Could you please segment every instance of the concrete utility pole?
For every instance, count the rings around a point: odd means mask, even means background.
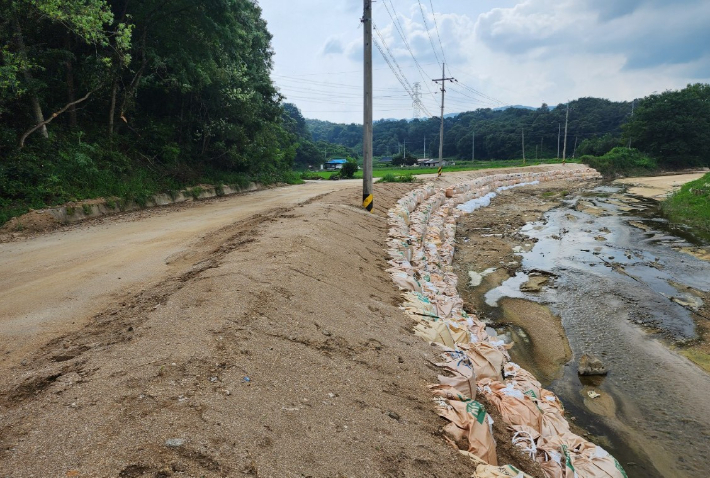
[[[374,207],[373,200],[372,164],[373,144],[373,123],[372,119],[373,115],[372,80],[372,0],[364,0],[364,8],[362,21],[364,28],[364,101],[363,131],[363,207],[372,213]]]
[[[578,137],[576,135],[575,137],[575,142],[573,152],[573,158],[577,157],[576,156],[576,152],[577,142]]]
[[[526,163],[525,152],[524,133],[524,128],[522,131],[522,145],[523,161],[523,165],[527,164]]]
[[[631,117],[633,120],[634,112],[635,99],[633,100],[632,101]],[[629,138],[629,140],[628,144],[627,149],[631,149],[631,138]]]
[[[566,152],[567,138],[568,122],[569,108],[569,104],[568,102],[566,111],[565,128],[564,142],[563,151],[563,159],[562,164],[566,164]]]
[[[558,134],[557,153],[557,159],[559,159],[560,155],[560,141],[561,129],[561,125],[562,124],[558,123]]]
[[[426,159],[426,136],[424,136],[424,146],[423,155],[423,159]]]
[[[472,161],[476,160],[475,159],[475,131],[472,131]]]
[[[404,140],[403,153],[403,158],[405,161],[406,163],[406,139]]]
[[[441,92],[442,96],[441,107],[440,137],[439,154],[439,168],[443,167],[443,155],[444,121],[444,107],[445,85],[445,81],[449,81],[453,82],[455,78],[445,78],[445,64],[442,64],[442,78],[438,79],[431,80],[437,83],[441,81]]]

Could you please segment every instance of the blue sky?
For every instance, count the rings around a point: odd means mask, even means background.
[[[697,82],[710,82],[710,2],[706,0],[556,0],[497,1],[485,0],[379,0],[373,4],[374,38],[382,47],[399,79],[374,47],[374,119],[414,117],[414,111],[410,94],[420,82],[423,116],[439,114],[440,94],[431,79],[441,77],[441,63],[446,60],[447,74],[459,81],[447,87],[445,113],[516,104],[539,106],[544,102],[553,105],[589,95],[619,101],[632,99]],[[362,52],[363,32],[360,22],[364,2],[357,0],[301,0],[287,3],[282,0],[258,0],[269,28],[275,53],[273,79],[283,95],[302,110],[305,117],[340,122],[362,122]]]

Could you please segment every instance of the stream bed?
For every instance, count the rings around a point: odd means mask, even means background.
[[[524,347],[526,339],[524,329],[496,325],[498,301],[508,296],[544,304],[561,319],[573,356],[558,377],[548,385],[562,400],[575,422],[590,433],[592,439],[612,452],[624,466],[630,477],[704,477],[710,469],[710,374],[676,351],[674,346],[698,339],[696,321],[707,320],[704,304],[710,290],[710,263],[682,251],[708,244],[672,228],[660,216],[656,202],[628,195],[622,187],[607,184],[565,199],[562,205],[545,213],[542,221],[527,223],[520,231],[529,247],[517,248],[516,255],[520,265],[515,275],[497,287],[480,291],[486,304],[481,314],[491,320],[498,333]],[[583,378],[577,375],[578,359],[584,353],[598,356],[610,371],[606,377]],[[522,286],[535,276],[542,285],[532,292]]]

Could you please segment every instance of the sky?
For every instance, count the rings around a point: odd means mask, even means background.
[[[440,116],[441,93],[433,79],[442,77],[442,62],[446,68],[446,76],[457,80],[446,83],[445,114],[511,105],[539,106],[544,103],[553,106],[582,97],[596,97],[625,102],[657,92],[680,89],[691,83],[710,83],[710,0],[416,0],[378,0],[373,3],[374,38],[377,44],[373,49],[374,119]],[[298,106],[304,117],[343,123],[363,123],[363,29],[361,23],[363,4],[362,0],[258,0],[272,38],[274,69],[271,77],[286,101]],[[414,98],[420,98],[421,108],[414,108]]]

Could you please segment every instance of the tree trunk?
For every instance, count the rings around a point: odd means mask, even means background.
[[[65,62],[66,70],[67,96],[67,102],[72,105],[69,110],[69,123],[71,128],[76,128],[77,124],[77,118],[76,107],[72,104],[76,101],[75,92],[75,85],[73,71],[73,63],[71,58]],[[71,52],[70,36],[67,34],[65,38],[65,47],[67,51]]]
[[[48,132],[46,126],[44,117],[39,100],[36,94],[32,92],[30,95],[30,99],[33,113],[36,123],[40,125],[40,132],[44,138],[48,138]],[[24,41],[19,21],[15,20],[16,40],[19,52],[22,59],[26,62],[27,60],[27,50]],[[22,71],[23,76],[29,85],[31,85],[33,79],[31,73],[24,67]]]
[[[116,78],[113,83],[112,91],[111,102],[109,117],[109,136],[112,136],[114,132],[115,108],[116,106],[116,100],[118,88],[118,81]]]

